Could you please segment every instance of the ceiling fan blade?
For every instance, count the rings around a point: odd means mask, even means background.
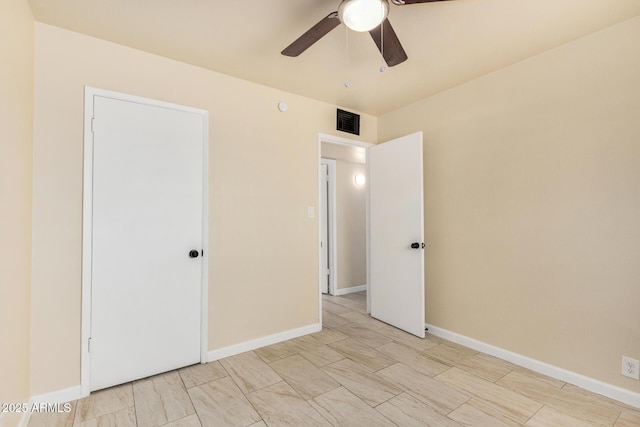
[[[299,55],[340,24],[337,12],[332,12],[302,35],[281,52],[282,55],[294,57]]]
[[[408,58],[395,32],[388,19],[386,19],[383,23],[369,32],[389,67],[392,67],[406,61]]]
[[[444,1],[449,1],[447,0],[391,0],[394,4],[399,5],[405,5],[423,3],[433,2]]]

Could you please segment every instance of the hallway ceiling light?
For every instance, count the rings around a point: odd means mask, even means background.
[[[354,178],[356,185],[361,186],[365,184],[366,180],[365,175],[361,173],[357,173]]]

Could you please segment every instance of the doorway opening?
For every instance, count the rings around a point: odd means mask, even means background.
[[[320,134],[318,139],[319,201],[319,273],[320,303],[319,311],[321,317],[323,295],[339,296],[367,291],[368,282],[368,193],[366,181],[367,173],[367,150],[372,144],[329,135]]]

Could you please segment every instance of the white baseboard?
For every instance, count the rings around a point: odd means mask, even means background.
[[[319,332],[323,329],[321,323],[316,323],[307,326],[282,332],[233,345],[219,349],[213,350],[208,353],[208,361],[213,361],[273,344],[295,338],[312,333]]]
[[[338,289],[335,290],[335,296],[345,295],[347,294],[365,291],[367,287],[366,284],[365,285],[361,285],[344,288]]]
[[[616,386],[570,371],[491,345],[426,323],[425,326],[431,334],[453,342],[496,357],[547,376],[569,383],[593,392],[613,399],[634,407],[640,408],[640,394],[620,387]]]
[[[70,402],[81,398],[82,396],[80,385],[73,387],[31,397],[28,403],[29,408],[31,408],[36,404],[60,404]],[[31,410],[23,412],[17,427],[27,427],[31,416]],[[0,427],[4,427],[6,414],[0,414]]]
[[[83,397],[81,387],[80,385],[40,395],[32,396],[30,400],[30,405],[37,403],[64,403],[79,399]]]

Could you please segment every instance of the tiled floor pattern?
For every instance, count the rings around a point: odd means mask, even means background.
[[[419,339],[365,315],[365,295],[360,293],[338,297],[324,296],[323,301],[324,331],[202,365],[197,365],[98,392],[74,403],[70,414],[33,414],[29,427],[79,426],[88,427],[166,426],[171,427],[272,426],[343,426],[348,427],[403,426],[549,426],[553,427],[594,426],[625,427],[640,426],[640,411],[557,380],[543,376],[495,358],[432,336]]]

